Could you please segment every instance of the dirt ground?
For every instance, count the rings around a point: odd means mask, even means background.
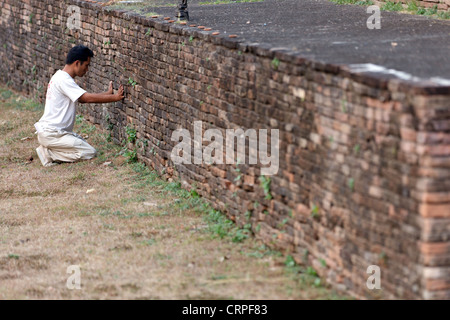
[[[311,272],[294,265],[290,258],[268,248],[252,237],[239,242],[232,242],[232,229],[225,228],[224,219],[212,219],[204,209],[201,199],[180,188],[178,183],[163,181],[141,164],[128,163],[121,153],[121,147],[109,142],[109,131],[91,125],[78,115],[75,132],[89,135],[88,142],[98,149],[99,155],[96,159],[72,164],[66,163],[47,168],[42,166],[35,150],[38,144],[33,125],[42,116],[43,107],[0,86],[0,299],[348,299],[329,288]],[[73,265],[80,267],[81,289],[69,289],[66,284],[70,275],[66,269]]]

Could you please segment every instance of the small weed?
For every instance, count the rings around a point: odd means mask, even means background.
[[[395,2],[387,1],[381,8],[381,10],[388,11],[401,11],[403,10],[403,6],[402,6],[401,2]]]
[[[341,110],[343,113],[347,113],[346,101],[347,100],[343,99],[341,101]]]
[[[348,181],[348,185],[351,191],[354,191],[354,180],[353,178],[349,178]]]
[[[137,153],[136,149],[132,150],[129,150],[125,151],[123,155],[127,158],[127,163],[136,163],[138,160]]]
[[[326,267],[327,267],[326,261],[323,259],[318,260],[320,261],[321,266],[325,268]]]
[[[157,242],[153,239],[149,239],[147,240],[143,241],[140,243],[148,246],[149,246],[153,245]]]
[[[128,85],[130,85],[134,88],[137,84],[137,82],[130,77],[128,80]],[[126,67],[125,70],[126,72]]]
[[[311,217],[315,219],[319,218],[319,207],[317,205],[313,204],[311,211]]]
[[[136,238],[142,237],[143,233],[141,232],[132,232],[130,235],[131,237]]]
[[[84,120],[84,119],[83,115],[76,115],[75,123],[78,125],[82,124]]]
[[[126,126],[125,131],[126,129],[127,138],[128,142],[133,143],[135,143],[137,135],[137,134],[136,130],[132,127],[130,126]]]
[[[261,187],[263,188],[265,196],[265,199],[268,200],[272,199],[272,194],[271,196],[270,189],[271,179],[265,176],[260,176],[259,179],[261,183]]]
[[[369,6],[374,4],[374,2],[369,0],[361,1],[363,0],[329,0],[332,2],[338,4],[353,4],[358,5]]]
[[[289,220],[288,218],[284,218],[281,222],[277,224],[277,228],[281,229],[282,227],[286,225]]]
[[[286,258],[285,262],[284,263],[286,267],[291,268],[296,266],[296,262],[295,261],[291,255],[288,255]]]
[[[1,94],[2,98],[6,100],[10,98],[13,94],[13,92],[9,90],[5,90],[7,91],[3,91]]]
[[[407,3],[407,11],[409,11],[415,13],[419,10],[419,6],[416,0],[412,0]]]
[[[271,63],[272,67],[276,70],[278,69],[280,62],[278,58],[274,58]]]
[[[425,11],[424,15],[429,16],[437,14],[437,5],[435,5],[431,8],[427,8]]]
[[[81,173],[76,174],[69,179],[70,184],[72,184],[76,182],[77,181],[81,181],[85,180],[85,173],[83,172],[79,172]]]

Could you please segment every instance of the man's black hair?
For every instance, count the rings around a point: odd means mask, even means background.
[[[93,51],[87,47],[82,45],[77,45],[72,48],[69,52],[66,59],[66,64],[70,65],[71,64],[76,61],[79,60],[82,62],[87,61],[89,57],[93,57],[94,55]]]

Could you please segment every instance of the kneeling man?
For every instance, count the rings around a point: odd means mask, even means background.
[[[48,85],[44,114],[38,122],[34,125],[37,131],[39,146],[36,150],[42,165],[47,167],[56,164],[56,162],[74,162],[80,160],[93,159],[96,155],[96,149],[91,146],[80,136],[72,131],[75,123],[76,107],[77,102],[84,103],[105,103],[121,101],[124,97],[122,84],[115,95],[114,92],[112,82],[110,82],[108,91],[103,93],[89,93],[78,86],[74,80],[76,76],[83,77],[87,72],[91,59],[94,55],[92,51],[87,46],[77,45],[70,50],[67,56],[65,68],[58,70],[52,77]]]

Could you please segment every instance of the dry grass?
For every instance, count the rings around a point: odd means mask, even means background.
[[[47,168],[41,165],[35,151],[38,145],[33,125],[42,115],[43,108],[0,87],[0,231],[0,299],[316,299],[342,298],[331,290],[323,287],[316,288],[302,281],[298,273],[288,271],[280,254],[269,250],[252,238],[239,243],[215,237],[204,218],[205,214],[199,208],[200,199],[186,197],[186,192],[156,178],[154,174],[140,166],[124,163],[117,155],[121,148],[107,142],[108,132],[83,122],[76,125],[75,131],[88,129],[91,133],[88,141],[101,152],[97,159],[71,164],[67,163]],[[70,290],[65,286],[69,275],[66,271],[69,265],[80,265],[82,290]],[[111,165],[102,165],[106,161],[112,161]],[[96,189],[91,193],[85,193],[89,189]]]

